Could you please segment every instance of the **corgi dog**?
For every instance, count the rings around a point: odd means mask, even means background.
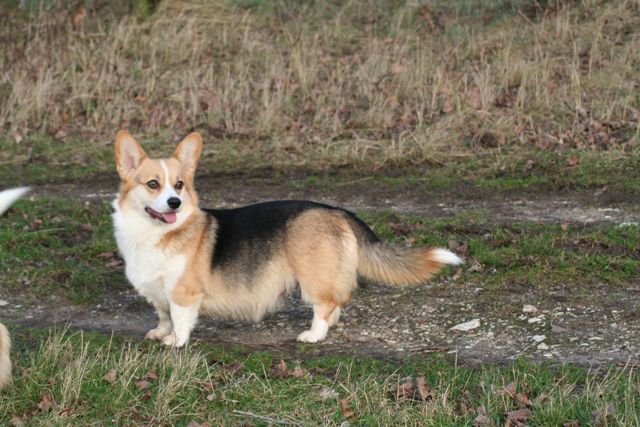
[[[10,336],[8,331],[4,325],[0,322],[0,390],[11,382],[11,373],[12,369],[10,356],[11,344]],[[21,187],[0,192],[0,216],[19,198],[26,193],[30,189],[27,187]]]
[[[447,249],[411,248],[385,245],[368,226],[353,213],[343,209],[309,201],[273,201],[232,209],[204,209],[199,206],[194,177],[202,149],[202,137],[194,132],[180,142],[171,158],[151,160],[129,132],[119,131],[115,141],[115,162],[121,181],[119,193],[113,204],[113,223],[118,248],[124,259],[126,276],[136,290],[154,306],[159,319],[157,327],[147,332],[146,338],[159,340],[167,346],[181,347],[187,343],[200,314],[253,321],[260,321],[265,314],[277,309],[286,294],[299,287],[303,301],[313,306],[313,317],[310,328],[297,336],[298,341],[314,343],[325,339],[330,327],[338,322],[341,310],[357,287],[358,276],[393,285],[410,285],[424,282],[446,264],[457,265],[463,261]]]

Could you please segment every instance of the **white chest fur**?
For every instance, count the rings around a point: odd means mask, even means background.
[[[173,254],[163,248],[159,243],[163,235],[168,231],[166,226],[153,223],[145,217],[134,212],[128,213],[120,210],[115,200],[113,218],[116,242],[126,264],[125,270],[127,278],[140,294],[152,302],[167,304],[169,296],[175,285],[184,272],[186,265],[186,257],[178,254]]]

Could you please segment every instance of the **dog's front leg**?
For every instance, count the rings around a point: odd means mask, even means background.
[[[153,304],[155,308],[158,315],[159,321],[157,327],[148,331],[145,338],[155,340],[161,340],[167,336],[172,332],[173,326],[170,315],[170,309],[168,304],[164,303],[158,303],[154,301]]]
[[[202,298],[200,297],[189,305],[182,305],[172,301],[169,302],[170,308],[171,321],[173,325],[173,332],[162,339],[162,343],[168,346],[175,347],[182,347],[188,342],[191,332],[195,326]]]

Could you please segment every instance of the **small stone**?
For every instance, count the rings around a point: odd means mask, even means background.
[[[567,330],[567,329],[554,324],[551,324],[551,332],[555,333],[559,333],[566,332]]]
[[[537,347],[538,350],[548,350],[549,348],[549,346],[543,342],[541,342]]]
[[[0,298],[0,307],[5,306],[9,304],[8,301],[4,300],[1,300]]]
[[[532,324],[533,323],[539,323],[543,321],[544,320],[540,317],[533,317],[528,319],[528,323]]]
[[[472,330],[473,329],[478,328],[480,325],[480,320],[478,319],[473,319],[473,320],[466,322],[458,324],[450,328],[452,330],[463,331],[463,332]]]
[[[524,304],[526,305],[523,305],[522,312],[527,313],[535,313],[538,311],[536,307],[532,305],[528,304]]]
[[[543,341],[547,338],[546,337],[545,335],[535,335],[530,338],[535,342],[539,342],[538,343]]]

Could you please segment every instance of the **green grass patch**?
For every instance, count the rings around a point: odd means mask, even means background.
[[[439,355],[416,356],[403,360],[383,360],[359,356],[327,356],[301,360],[294,351],[286,355],[224,348],[210,343],[199,342],[183,350],[167,350],[156,343],[140,342],[93,333],[50,332],[12,327],[16,344],[14,383],[0,394],[0,423],[21,419],[29,425],[91,425],[153,424],[186,425],[190,422],[230,425],[249,423],[256,425],[285,422],[301,425],[339,425],[346,421],[356,425],[472,425],[480,414],[499,425],[504,424],[510,411],[521,410],[525,415],[523,420],[532,425],[560,425],[571,420],[583,425],[638,425],[640,378],[633,368],[617,368],[590,372],[570,366],[554,367],[522,359],[505,366],[466,367]],[[429,393],[407,392],[407,382],[417,388],[418,379],[422,379]]]
[[[496,224],[490,223],[481,212],[467,212],[448,219],[434,219],[385,213],[363,213],[363,217],[384,240],[398,244],[410,244],[430,246],[451,246],[465,258],[467,266],[462,268],[460,280],[480,283],[494,289],[500,289],[521,286],[544,289],[549,286],[560,284],[578,285],[603,283],[613,286],[626,286],[636,282],[640,277],[640,254],[637,249],[640,245],[640,225],[619,226],[613,225],[590,226],[567,224],[534,224],[530,223]]]
[[[126,282],[117,256],[111,223],[110,208],[107,202],[100,200],[87,200],[51,198],[38,198],[34,201],[22,200],[15,205],[11,214],[7,216],[0,231],[0,264],[3,270],[2,286],[6,291],[25,293],[30,296],[41,297],[51,294],[62,295],[73,303],[89,304],[100,300],[105,291],[117,289]]]

